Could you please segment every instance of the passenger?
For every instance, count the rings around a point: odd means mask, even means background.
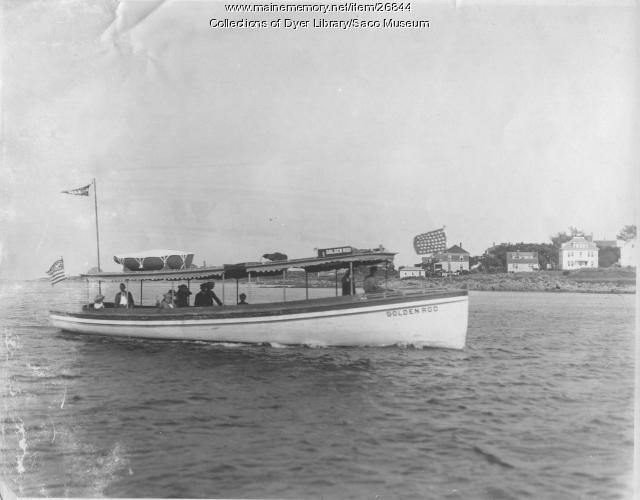
[[[104,305],[103,301],[105,297],[102,294],[98,294],[95,298],[94,300],[93,309],[104,309]]]
[[[342,278],[342,295],[350,295],[355,294],[355,282],[351,279],[350,272],[348,269]]]
[[[169,309],[174,308],[173,292],[170,289],[170,291],[164,294],[163,297],[162,301],[158,304],[158,307],[162,309]]]
[[[245,301],[247,297],[245,293],[240,293],[239,296],[240,302],[239,300],[238,305],[247,305],[249,304]]]
[[[194,302],[194,307],[200,307],[213,306],[213,297],[207,292],[209,291],[206,283],[202,283],[200,286],[201,291],[196,294]]]
[[[207,285],[208,290],[211,295],[213,300],[217,303],[218,306],[222,306],[223,304],[222,302],[213,291],[214,286],[215,288],[215,283],[213,282],[208,282]]]
[[[363,283],[363,288],[365,293],[368,294],[381,293],[387,291],[391,291],[378,285],[376,276],[377,272],[377,266],[371,266],[369,269],[369,275],[365,279]]]
[[[181,284],[183,285],[179,285],[177,292],[175,295],[175,307],[189,307],[189,297],[191,293],[188,289],[187,285]]]
[[[115,297],[115,307],[126,308],[134,308],[134,301],[131,292],[126,291],[126,287],[124,283],[120,283],[120,292],[117,293]]]

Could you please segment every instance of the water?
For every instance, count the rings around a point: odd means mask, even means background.
[[[455,499],[566,498],[630,498],[632,481],[634,363],[633,329],[635,296],[576,294],[472,292],[467,349],[463,350],[388,348],[330,348],[249,346],[95,338],[60,333],[47,325],[47,308],[77,302],[88,294],[83,285],[67,282],[52,288],[46,283],[3,284],[0,303],[4,364],[2,458],[3,479],[21,496],[244,498],[446,498]],[[253,289],[253,300],[283,296],[280,289]],[[331,294],[332,290],[315,290],[313,294]]]

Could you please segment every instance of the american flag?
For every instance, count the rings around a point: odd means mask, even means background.
[[[446,250],[446,237],[444,228],[420,234],[414,237],[414,241],[413,242],[415,251],[419,255],[433,253]]]
[[[59,282],[60,282],[66,279],[64,268],[64,263],[62,258],[54,262],[46,273],[50,276],[52,286]]]
[[[75,195],[84,196],[89,196],[89,188],[91,187],[91,183],[87,185],[79,188],[68,190],[61,191],[62,193]]]

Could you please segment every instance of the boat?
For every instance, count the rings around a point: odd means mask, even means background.
[[[338,346],[380,346],[403,345],[460,349],[465,347],[468,319],[468,292],[464,290],[423,289],[338,296],[338,269],[350,269],[352,277],[354,268],[392,263],[395,254],[382,249],[358,250],[351,247],[323,249],[314,257],[267,262],[253,262],[193,269],[129,270],[125,267],[122,272],[98,272],[82,275],[86,280],[102,282],[123,282],[140,281],[141,294],[144,281],[181,281],[236,280],[236,299],[233,304],[220,306],[161,309],[153,305],[130,308],[111,308],[95,309],[86,305],[80,312],[50,311],[50,321],[53,326],[64,331],[95,335],[154,339],[282,345]],[[237,306],[238,282],[242,279],[252,280],[265,276],[286,276],[290,269],[305,271],[306,299],[286,301],[286,288],[283,301]],[[309,299],[308,274],[334,270],[336,278],[336,297]]]

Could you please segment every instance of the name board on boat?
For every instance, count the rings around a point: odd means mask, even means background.
[[[318,249],[318,257],[330,257],[350,254],[353,253],[353,248],[350,246],[345,246],[341,247],[338,247],[322,249]]]

